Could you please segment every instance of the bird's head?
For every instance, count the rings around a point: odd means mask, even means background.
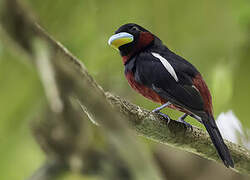
[[[131,57],[135,54],[139,52],[152,44],[155,38],[155,36],[147,30],[142,27],[138,25],[133,23],[129,23],[129,24],[122,25],[115,33],[114,35],[110,37],[108,42],[110,46],[120,51],[120,53],[123,58],[124,64]]]

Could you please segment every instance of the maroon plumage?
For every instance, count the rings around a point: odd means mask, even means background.
[[[204,124],[219,155],[227,167],[234,166],[229,150],[224,142],[214,119],[213,115],[212,98],[209,90],[199,71],[190,63],[183,58],[177,55],[166,47],[159,38],[140,26],[135,24],[127,24],[120,27],[116,32],[117,35],[114,39],[122,37],[127,37],[131,39],[133,36],[133,40],[118,47],[125,66],[125,75],[131,87],[145,97],[153,101],[161,104],[170,103],[169,107],[178,110],[194,117]]]
[[[204,110],[208,112],[211,115],[213,115],[212,98],[209,90],[205,82],[200,74],[197,74],[193,79],[193,85],[197,88],[200,93],[204,103]]]

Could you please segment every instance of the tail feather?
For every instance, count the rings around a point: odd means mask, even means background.
[[[234,163],[231,156],[229,151],[228,148],[224,142],[219,130],[217,126],[213,117],[214,116],[207,115],[202,117],[202,121],[206,129],[209,134],[212,141],[220,157],[224,163],[226,167],[230,167],[229,166],[233,168],[234,167]]]

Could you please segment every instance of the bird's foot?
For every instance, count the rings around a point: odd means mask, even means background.
[[[162,116],[162,118],[163,116],[166,121],[167,119],[167,125],[169,123],[171,119],[170,118],[168,115],[163,113],[158,110],[158,112],[155,108],[155,110],[151,111],[158,114]]]
[[[152,110],[152,112],[157,113],[161,112],[156,108],[157,109]]]
[[[162,109],[169,106],[170,105],[172,104],[169,102],[166,103],[157,108],[152,111],[153,112],[157,113]]]
[[[190,114],[191,117],[197,120],[199,121],[197,122],[201,122],[199,123],[203,124],[202,120],[199,116],[192,114]]]
[[[193,126],[185,121],[185,120],[180,117],[177,121],[182,123],[188,128],[193,129]]]

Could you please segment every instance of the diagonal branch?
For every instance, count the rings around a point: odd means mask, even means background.
[[[132,127],[136,130],[139,135],[146,137],[158,142],[165,144],[196,154],[200,156],[217,162],[222,163],[218,156],[207,132],[199,128],[195,127],[190,131],[182,124],[172,119],[167,125],[165,120],[151,112],[133,104],[124,99],[107,92],[106,95],[109,101],[120,111],[124,114],[128,116],[132,124]],[[231,153],[233,159],[235,163],[235,170],[239,172],[250,174],[250,155],[248,150],[241,146],[230,142],[226,140],[225,141]]]
[[[55,160],[52,161],[43,163],[45,164],[37,170],[36,170],[32,176],[27,179],[29,180],[48,180],[56,178],[59,174],[67,169],[67,164],[66,166],[63,162],[59,162]]]
[[[66,66],[77,74],[77,83],[74,84],[74,93],[79,100],[87,109],[90,113],[95,115],[99,124],[103,111],[100,115],[96,110],[91,108],[94,105],[89,103],[83,96],[82,89],[82,85],[79,83],[81,79],[88,83],[88,90],[100,95],[97,97],[102,97],[101,101],[105,104],[110,103],[115,109],[123,114],[129,122],[139,135],[146,137],[158,142],[162,143],[193,153],[197,154],[205,158],[221,163],[208,135],[204,130],[194,127],[192,131],[187,130],[182,124],[172,119],[167,125],[166,121],[159,116],[135,105],[120,97],[104,91],[89,74],[81,62],[76,58],[64,47],[49,36],[40,26],[35,24],[33,20],[27,19],[21,21],[28,24],[24,30],[31,33],[26,37],[30,41],[32,35],[43,39],[60,54],[60,56],[65,58],[54,58],[53,60],[56,65]],[[250,155],[248,150],[238,145],[225,141],[232,155],[235,165],[235,170],[239,172],[250,174]],[[8,32],[8,35],[14,39],[25,51],[30,52],[31,50],[30,44],[23,37],[25,36],[12,36],[12,32]],[[102,110],[106,110],[110,112],[107,108],[102,108]],[[107,122],[112,124],[112,121]]]
[[[120,160],[120,164],[127,166],[126,171],[130,174],[132,179],[145,180],[157,179],[162,179],[154,162],[152,155],[145,150],[140,142],[136,141],[127,125],[126,118],[117,113],[106,100],[104,91],[94,81],[88,74],[83,65],[78,61],[64,48],[45,33],[43,29],[39,27],[31,16],[27,14],[27,9],[23,9],[18,0],[6,0],[2,9],[0,7],[0,19],[4,36],[12,40],[13,44],[17,44],[27,55],[32,63],[36,64],[44,86],[50,108],[43,115],[40,122],[36,123],[34,132],[40,145],[47,154],[48,158],[54,157],[70,166],[70,170],[88,169],[85,164],[90,165],[86,162],[89,156],[87,153],[91,146],[87,134],[88,129],[80,117],[82,111],[79,111],[80,107],[73,99],[79,99],[89,113],[87,114],[92,114],[96,121],[102,125],[107,141],[114,149],[117,154],[116,160]],[[116,172],[120,165],[113,168]],[[105,169],[105,165],[98,164]],[[100,175],[104,170],[99,170]],[[95,158],[91,160],[95,163]],[[111,179],[107,177],[103,179]]]

